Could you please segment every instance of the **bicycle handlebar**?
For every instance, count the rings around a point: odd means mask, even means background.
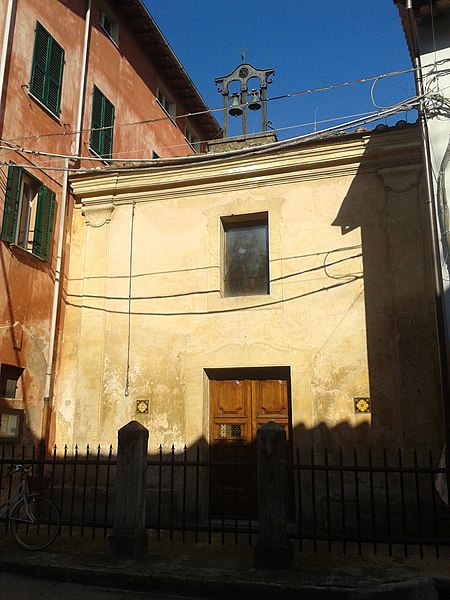
[[[24,466],[20,464],[16,464],[16,465],[10,467],[8,474],[10,476],[18,472],[27,474],[31,474],[32,470],[32,467],[24,467]]]

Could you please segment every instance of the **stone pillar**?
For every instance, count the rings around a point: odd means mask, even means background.
[[[259,536],[257,545],[254,550],[254,561],[255,567],[269,569],[290,568],[293,564],[293,546],[288,537],[287,527],[288,523],[287,470],[286,439],[284,428],[272,421],[263,425],[257,432],[258,500]]]
[[[118,448],[114,524],[112,533],[107,540],[107,552],[127,557],[138,558],[148,552],[148,537],[145,527],[145,497],[148,441],[148,430],[136,421],[132,421],[118,431]]]
[[[386,309],[391,312],[394,328],[389,345],[394,344],[395,370],[397,388],[391,402],[394,398],[402,428],[402,436],[405,447],[427,449],[431,446],[433,451],[440,452],[443,429],[438,428],[442,421],[441,391],[440,383],[438,333],[435,308],[435,298],[433,278],[433,266],[428,225],[427,200],[421,194],[421,167],[416,165],[404,165],[396,167],[380,169],[378,173],[385,187],[388,255],[391,280],[386,286],[390,297]],[[434,439],[430,442],[430,431],[435,432]],[[379,370],[384,371],[384,366],[379,364]]]

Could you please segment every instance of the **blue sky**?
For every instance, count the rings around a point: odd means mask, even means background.
[[[214,78],[230,74],[241,62],[241,50],[245,49],[246,61],[258,69],[275,68],[275,75],[268,91],[269,98],[411,68],[411,64],[397,10],[392,0],[262,0],[255,2],[240,0],[144,0],[154,19],[209,107],[222,107],[222,99],[215,86]],[[328,119],[346,117],[375,110],[370,95],[372,82],[347,86],[343,88],[268,102],[268,117],[279,132],[279,139],[285,139],[334,125],[339,121],[321,122]],[[381,106],[394,104],[415,94],[412,73],[385,78],[375,84],[374,101]],[[260,131],[261,116],[259,111],[249,123],[249,131]],[[231,134],[240,134],[240,119],[230,119],[232,123]],[[388,120],[389,125],[406,116],[402,114]],[[215,115],[222,126],[222,116],[220,112]],[[416,120],[413,112],[407,119]]]

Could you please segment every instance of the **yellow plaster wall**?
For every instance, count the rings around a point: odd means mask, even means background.
[[[371,352],[389,373],[383,390],[372,385],[368,357],[367,319],[374,324],[381,314],[395,320],[395,298],[384,282],[390,259],[373,275],[380,288],[380,306],[365,297],[365,268],[374,268],[370,253],[380,256],[389,251],[389,190],[380,171],[384,151],[392,164],[392,140],[386,147],[380,142],[370,151],[370,139],[360,139],[318,148],[292,149],[249,160],[245,155],[219,161],[189,162],[131,174],[103,174],[74,178],[72,184],[79,201],[74,215],[71,258],[68,275],[66,315],[55,401],[57,442],[115,444],[118,428],[135,418],[150,430],[150,447],[191,445],[209,436],[206,368],[290,366],[293,434],[298,443],[340,444],[344,438],[355,444],[401,444],[407,440],[402,426],[401,367],[408,358],[400,356],[393,331],[374,330]],[[267,211],[269,216],[271,294],[232,298],[221,295],[221,216]],[[429,397],[428,409],[436,420],[439,410],[435,345],[432,335],[428,344],[430,360],[425,386]],[[402,134],[402,162],[417,163],[418,147],[415,134]],[[397,166],[411,194],[418,198],[418,168]],[[433,319],[426,271],[418,289],[426,320]],[[371,397],[372,414],[355,414],[354,397]],[[364,246],[362,236],[374,229],[378,237],[375,246]],[[137,415],[136,404],[141,398],[149,402],[148,414]],[[389,404],[390,428],[382,418]],[[419,218],[414,209],[408,220]],[[420,252],[428,260],[425,245]]]

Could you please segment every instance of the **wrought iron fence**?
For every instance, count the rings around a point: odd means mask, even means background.
[[[446,470],[430,452],[423,456],[414,451],[399,451],[395,454],[354,451],[346,455],[342,450],[302,451],[297,448],[288,466],[289,512],[289,534],[300,551],[323,548],[345,553],[352,547],[362,554],[368,551],[377,553],[381,546],[391,554],[399,548],[406,557],[413,547],[423,556],[425,547],[432,546],[437,556],[441,547],[450,546],[450,513],[437,488],[446,490]],[[178,451],[173,447],[166,452],[161,446],[154,454],[148,456],[146,525],[156,538],[171,541],[254,545],[258,531],[256,476],[256,462],[243,458],[237,450],[235,455],[212,453],[209,447],[197,447]],[[33,466],[34,484],[56,502],[62,513],[62,532],[69,535],[106,536],[113,526],[117,460],[112,447],[70,451],[66,446],[61,452],[55,447],[50,455],[38,448],[3,446],[0,455],[0,477],[5,477],[9,466],[19,463]],[[3,495],[11,494],[14,484],[8,479],[3,479]]]
[[[62,529],[70,535],[76,534],[83,536],[88,531],[94,538],[99,532],[105,536],[113,524],[114,510],[114,482],[116,462],[112,446],[104,450],[99,446],[92,452],[89,446],[82,453],[76,445],[72,452],[66,445],[61,452],[55,447],[49,456],[42,447],[10,446],[4,445],[2,449],[0,461],[0,476],[5,494],[10,497],[17,482],[7,477],[9,468],[16,463],[33,467],[32,488],[44,493],[54,501],[60,510]],[[4,519],[6,528],[7,514]]]
[[[345,554],[350,544],[355,545],[360,554],[369,547],[376,554],[380,546],[386,547],[391,556],[395,547],[400,548],[407,557],[411,547],[417,547],[422,558],[425,546],[433,546],[438,557],[440,547],[450,546],[450,514],[446,496],[446,470],[433,456],[432,452],[422,455],[414,450],[410,452],[400,450],[395,453],[367,451],[363,453],[353,450],[350,456],[344,456],[342,449],[335,451],[330,450],[301,452],[297,449],[292,470],[295,481],[297,517],[296,530],[291,537],[298,540],[300,551],[306,539],[310,541],[316,551],[320,543],[325,544],[329,551],[340,548]]]

